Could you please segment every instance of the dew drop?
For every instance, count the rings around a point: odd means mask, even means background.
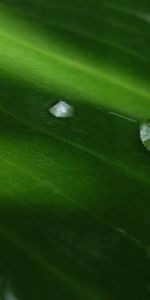
[[[145,249],[147,258],[150,260],[150,245],[148,245],[148,247],[147,245]]]
[[[18,300],[14,294],[10,289],[6,289],[3,293],[3,299],[6,300]]]
[[[5,300],[18,300],[18,299],[14,293],[9,283],[5,282],[4,278],[0,278],[0,300],[2,299]]]
[[[60,101],[58,102],[49,108],[49,113],[58,118],[69,118],[73,117],[74,113],[74,109],[71,105],[64,101]]]
[[[150,120],[143,122],[140,126],[140,137],[142,142],[146,149],[150,151]]]

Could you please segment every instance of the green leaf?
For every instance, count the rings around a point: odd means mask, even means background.
[[[47,0],[17,0],[9,1],[0,0],[0,9],[0,162],[0,237],[1,241],[0,254],[0,298],[7,300],[27,300],[72,299],[111,300],[148,300],[150,295],[150,179],[150,156],[139,139],[139,124],[142,120],[150,117],[149,83],[150,73],[150,5],[148,0],[138,1],[58,0],[54,2]],[[57,119],[49,113],[49,107],[60,100],[68,101],[73,107],[75,112],[73,119]]]

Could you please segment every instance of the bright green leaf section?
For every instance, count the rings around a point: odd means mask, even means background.
[[[55,89],[69,97],[76,96],[77,98],[82,96],[82,100],[122,112],[124,114],[132,115],[136,118],[148,117],[147,107],[149,104],[149,68],[150,62],[147,50],[149,47],[148,37],[144,35],[146,41],[144,49],[147,53],[143,55],[143,35],[136,30],[131,30],[123,24],[123,29],[119,22],[109,20],[109,14],[114,16],[114,8],[106,9],[104,3],[95,5],[92,9],[96,12],[95,21],[93,24],[94,12],[90,15],[81,10],[74,12],[73,8],[69,11],[64,9],[69,5],[65,2],[63,8],[59,5],[55,7],[50,3],[38,3],[36,6],[30,3],[26,5],[25,13],[21,7],[11,7],[5,5],[1,5],[0,20],[1,52],[1,67],[8,68],[22,77],[26,76],[30,81],[43,85],[48,89]],[[140,25],[143,25],[143,31],[146,26],[149,27],[146,21],[139,18]],[[127,22],[132,19],[130,14],[126,14]],[[96,8],[100,12],[97,17]],[[103,18],[106,14],[107,18]]]
[[[149,36],[150,30],[149,17],[150,9],[148,1],[114,1],[109,2],[76,0],[68,1],[30,1],[24,0],[4,1],[0,0],[0,7],[0,188],[0,237],[1,241],[0,254],[0,293],[3,293],[2,281],[6,282],[12,289],[18,300],[80,299],[103,300],[148,300],[150,287],[150,239],[149,235],[150,229],[150,156],[141,143],[139,137],[139,121],[150,116],[149,109],[150,43]],[[63,120],[55,118],[48,113],[49,106],[61,99],[67,100],[74,106],[75,114],[74,118]]]

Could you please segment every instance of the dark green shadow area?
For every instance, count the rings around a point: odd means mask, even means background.
[[[0,195],[0,237],[1,241],[0,254],[0,268],[3,277],[10,281],[19,299],[46,300],[50,298],[57,299],[112,299],[116,300],[129,299],[147,300],[149,296],[148,290],[150,275],[148,246],[150,242],[149,235],[150,226],[149,209],[149,185],[150,171],[148,167],[150,159],[149,153],[144,149],[139,140],[138,123],[134,123],[103,111],[96,107],[82,104],[81,99],[68,99],[75,109],[75,117],[69,120],[57,120],[48,113],[49,106],[65,96],[45,91],[12,74],[3,71],[0,80],[1,84],[0,89],[1,100],[0,109],[0,180],[1,184]]]
[[[97,299],[133,299],[133,296],[140,300],[145,299],[149,299],[148,291],[149,281],[149,261],[146,252],[138,245],[133,241],[119,232],[115,231],[104,222],[100,220],[96,221],[93,217],[81,210],[68,209],[63,207],[51,207],[47,206],[33,207],[29,204],[27,208],[19,206],[0,206],[0,235],[1,243],[0,254],[1,258],[0,263],[1,274],[12,286],[19,300],[32,299],[38,300],[43,299],[47,300],[51,298],[56,299]]]

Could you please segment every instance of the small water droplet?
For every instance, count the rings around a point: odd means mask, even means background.
[[[18,300],[18,299],[14,293],[9,283],[4,280],[4,278],[0,278],[0,299],[7,300]]]
[[[142,142],[146,149],[150,151],[150,120],[143,122],[140,126],[140,137]]]
[[[15,296],[11,290],[8,289],[4,291],[3,296],[4,300],[17,300],[16,296]]]
[[[74,113],[74,108],[68,103],[64,101],[60,101],[58,102],[52,106],[50,107],[49,112],[54,116],[58,118],[68,118],[73,117]]]
[[[150,245],[148,245],[148,247],[147,245],[145,249],[147,258],[150,260]]]

